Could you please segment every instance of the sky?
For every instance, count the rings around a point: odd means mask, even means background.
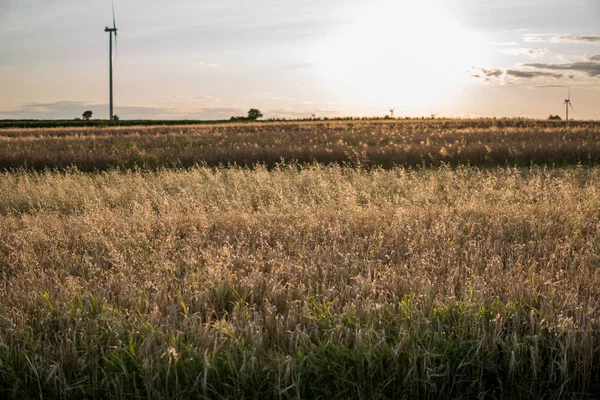
[[[600,119],[600,0],[297,0],[292,2],[269,0],[114,0],[118,35],[118,49],[114,57],[115,113],[122,119],[225,119],[246,114],[248,108],[259,108],[267,118],[293,118],[353,116],[385,116],[393,107],[395,117],[434,115],[452,117],[520,117],[547,118],[551,113],[564,117],[569,88],[574,109],[569,116],[578,119]],[[47,119],[80,117],[84,110],[92,110],[95,118],[108,118],[109,76],[109,36],[103,29],[112,24],[111,0],[0,0],[0,119]]]

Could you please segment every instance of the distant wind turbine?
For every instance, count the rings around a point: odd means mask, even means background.
[[[564,101],[566,109],[566,121],[569,121],[569,106],[574,112],[574,108],[573,107],[570,98],[571,88],[569,85],[569,92],[568,99],[565,99]]]
[[[430,109],[429,112],[430,110],[431,119],[435,119],[435,117],[439,114],[434,114]]]
[[[390,107],[390,118],[394,119],[394,112],[396,108],[395,107],[393,108]]]
[[[106,27],[104,31],[109,33],[109,90],[110,94],[109,111],[109,118],[112,122],[114,120],[113,105],[113,44],[112,46],[113,38],[113,34],[114,32],[115,44],[115,48],[117,45],[117,31],[115,15],[114,6],[114,0],[112,3],[113,26],[112,28]]]

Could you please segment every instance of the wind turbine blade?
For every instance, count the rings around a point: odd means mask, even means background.
[[[111,0],[112,10],[113,21],[113,25],[115,40],[115,53],[118,54],[118,35],[116,25],[115,9],[114,4],[114,0]]]
[[[569,85],[568,99],[570,101],[571,88]]]
[[[572,110],[574,111],[574,107],[573,107],[571,102],[569,100],[569,103],[568,103]]]
[[[115,15],[114,0],[111,0],[112,7],[113,23],[113,28],[116,29],[116,20]]]

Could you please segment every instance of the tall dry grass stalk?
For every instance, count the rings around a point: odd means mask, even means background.
[[[22,171],[0,175],[0,397],[110,398],[241,398],[259,396],[270,398],[449,398],[482,396],[507,398],[574,397],[598,389],[600,357],[600,169],[515,169],[365,170],[314,165],[301,167],[164,170],[153,172],[111,172],[89,175],[73,170],[60,173]]]

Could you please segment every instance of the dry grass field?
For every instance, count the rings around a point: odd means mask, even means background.
[[[565,165],[578,164],[597,165],[600,161],[600,122],[577,122],[485,119],[479,120],[336,121],[330,122],[224,124],[189,126],[86,128],[0,129],[0,169],[24,168],[41,170],[74,166],[83,171],[142,168],[179,167],[233,165],[247,166],[264,165],[271,167],[282,161],[304,163],[347,163],[353,165],[392,167],[397,166],[417,166],[464,165],[492,167],[496,166]]]
[[[600,168],[583,166],[558,169],[539,167],[481,169],[470,167],[364,169],[345,166],[314,164],[248,168],[194,168],[84,173],[73,169],[39,172],[24,169],[0,174],[0,398],[364,398],[578,398],[599,391],[600,366]],[[67,165],[68,154],[83,163],[111,154],[107,143],[169,143],[176,133],[144,135],[117,131],[91,137],[2,136],[2,163],[21,165],[26,153],[44,165]],[[571,148],[596,149],[598,128],[564,126],[532,133],[525,128],[441,131],[433,126],[428,133],[414,133],[415,143],[399,145],[402,136],[391,125],[379,125],[375,152],[406,146],[440,148],[440,142],[460,145],[462,138],[479,138],[475,149],[494,139],[491,153],[505,145],[499,138],[532,136],[533,148],[551,150],[555,139]],[[317,124],[302,131],[317,154],[346,133]],[[234,138],[287,137],[281,126],[276,133],[264,128],[232,134]],[[220,130],[210,127],[189,139],[193,144],[219,136]],[[366,125],[355,141],[370,150]],[[430,145],[418,143],[430,136]],[[239,146],[247,151],[249,140]]]

